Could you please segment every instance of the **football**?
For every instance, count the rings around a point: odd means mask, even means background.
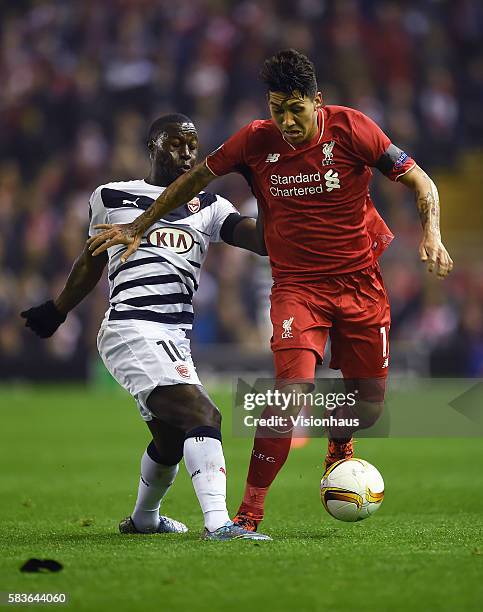
[[[384,497],[384,481],[379,471],[372,465],[365,460],[353,458],[336,462],[329,467],[324,474],[321,483],[320,491],[322,503],[329,514],[336,519],[347,522],[355,522],[367,518],[379,509]]]

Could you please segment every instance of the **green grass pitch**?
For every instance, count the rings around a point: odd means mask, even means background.
[[[0,438],[1,479],[0,562],[0,592],[67,592],[70,610],[244,611],[394,611],[483,610],[483,547],[481,536],[483,501],[482,473],[483,447],[480,439],[360,439],[355,453],[378,466],[386,482],[386,498],[380,511],[372,518],[357,524],[339,523],[326,514],[320,502],[318,490],[325,441],[313,440],[304,448],[293,451],[269,496],[264,530],[274,537],[274,542],[260,543],[237,541],[226,543],[200,541],[201,513],[184,468],[164,504],[163,512],[187,523],[191,531],[185,536],[121,536],[117,530],[118,520],[129,514],[135,498],[140,456],[150,436],[138,415],[132,401],[124,392],[73,387],[55,388],[4,387],[0,392],[1,415]],[[230,428],[230,395],[220,390],[212,394],[224,413],[224,441],[228,472],[228,496],[230,512],[235,511],[242,493],[251,445],[250,440],[232,438]],[[58,574],[22,574],[18,568],[29,557],[54,558],[65,566]]]

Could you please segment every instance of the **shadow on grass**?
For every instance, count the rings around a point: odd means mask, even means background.
[[[37,550],[41,547],[67,547],[90,548],[109,547],[113,549],[129,547],[136,548],[140,546],[161,546],[165,544],[174,549],[192,545],[197,542],[203,546],[210,545],[223,547],[223,543],[202,541],[198,530],[193,530],[186,534],[156,534],[152,535],[122,534],[109,528],[101,532],[98,527],[96,531],[92,529],[74,530],[65,530],[61,532],[44,531],[36,532],[10,533],[1,543],[3,548],[12,550],[29,546],[31,550]],[[275,529],[266,531],[273,539],[271,546],[279,544],[296,544],[303,540],[314,543],[321,542],[352,540],[355,535],[349,531],[331,528],[315,530],[308,527],[291,531]],[[255,543],[263,547],[266,543]]]

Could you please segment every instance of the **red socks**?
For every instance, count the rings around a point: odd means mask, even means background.
[[[262,520],[264,512],[264,500],[272,483],[283,466],[289,454],[293,430],[283,433],[276,432],[268,427],[257,426],[253,449],[251,457],[244,497],[238,513],[250,513],[255,520]],[[282,349],[274,352],[275,368],[277,379],[277,388],[290,391],[291,385],[299,383],[312,383],[315,370],[317,356],[311,349]],[[261,418],[268,418],[272,415],[280,415],[280,409],[266,407]]]
[[[251,457],[244,497],[238,513],[251,513],[256,520],[262,520],[264,512],[264,501],[270,486],[287,459],[290,450],[292,430],[275,438],[263,437],[274,433],[270,429],[258,426]]]

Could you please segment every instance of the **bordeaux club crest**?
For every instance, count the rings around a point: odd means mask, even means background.
[[[187,205],[188,209],[191,213],[197,213],[201,209],[201,205],[200,201],[198,197],[194,197]]]

